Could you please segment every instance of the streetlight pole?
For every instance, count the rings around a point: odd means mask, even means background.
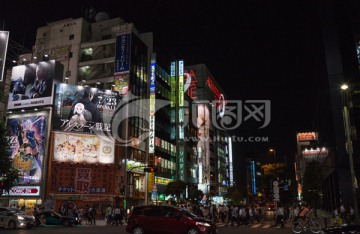
[[[349,158],[350,170],[352,185],[351,183],[352,188],[352,192],[353,202],[355,217],[356,222],[359,223],[360,220],[358,207],[356,189],[356,180],[353,162],[353,150],[351,137],[350,120],[349,112],[347,102],[348,104],[348,97],[347,92],[348,86],[345,84],[341,86],[341,89],[345,91],[344,103],[343,110],[344,125],[346,138],[347,148]]]
[[[272,148],[270,148],[269,151],[273,153],[274,157],[274,161],[276,162],[276,150]]]

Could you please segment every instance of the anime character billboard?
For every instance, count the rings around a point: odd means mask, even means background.
[[[20,180],[18,184],[37,184],[41,182],[43,166],[43,162],[45,154],[47,127],[47,112],[36,112],[38,113],[13,115],[7,119],[7,136],[10,147],[9,154],[13,161],[13,166],[18,169],[21,175]]]
[[[109,90],[102,90],[95,88],[86,87],[66,84],[61,84],[57,86],[55,101],[54,120],[53,129],[69,132],[86,132],[90,133],[109,132],[111,131],[110,122],[118,102],[117,94]]]
[[[55,60],[49,61],[43,61],[36,64],[35,63],[24,65],[17,66],[13,67],[10,88],[8,103],[8,110],[14,109],[31,107],[38,106],[53,105],[53,100],[54,80],[61,80],[62,75],[63,71],[63,65],[59,63],[55,63]]]

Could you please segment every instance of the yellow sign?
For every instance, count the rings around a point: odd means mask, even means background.
[[[154,173],[148,173],[148,191],[150,194],[153,190],[155,183],[155,178]]]
[[[156,177],[155,179],[155,183],[158,184],[167,184],[173,181],[174,180],[166,178],[160,177]]]

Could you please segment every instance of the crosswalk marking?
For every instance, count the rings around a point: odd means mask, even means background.
[[[263,224],[255,224],[257,225],[252,225],[251,228],[256,228],[262,225]]]
[[[216,226],[219,228],[225,227],[234,228],[262,228],[264,229],[272,227],[271,226],[271,224],[262,223],[251,225],[246,226],[244,227],[245,226],[240,226],[240,227],[236,225],[232,226],[229,223],[229,225],[226,223],[216,223]]]

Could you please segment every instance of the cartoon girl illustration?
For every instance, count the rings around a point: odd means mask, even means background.
[[[24,160],[34,160],[36,161],[38,165],[37,166],[35,162],[33,162],[32,169],[31,168],[29,175],[33,177],[36,173],[38,167],[42,168],[42,163],[39,157],[38,142],[38,141],[35,137],[35,131],[33,131],[33,124],[30,119],[26,119],[24,122],[23,131],[23,140],[24,156]]]

